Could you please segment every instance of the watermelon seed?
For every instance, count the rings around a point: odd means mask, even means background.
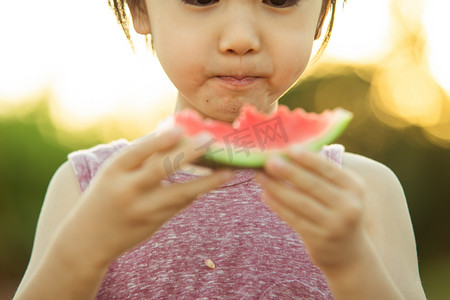
[[[215,265],[213,261],[210,259],[206,259],[205,261],[205,265],[212,269],[215,269]]]

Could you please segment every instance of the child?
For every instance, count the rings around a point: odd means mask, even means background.
[[[340,146],[324,147],[322,155],[306,152],[294,147],[288,150],[289,158],[271,157],[261,172],[246,170],[202,170],[208,176],[200,176],[198,168],[188,165],[203,154],[200,146],[211,140],[208,135],[201,135],[188,142],[179,143],[183,133],[178,128],[157,132],[130,143],[123,140],[70,154],[69,161],[61,166],[50,183],[38,225],[32,257],[15,299],[137,299],[161,298],[182,299],[202,298],[255,299],[425,299],[418,271],[414,237],[403,191],[394,174],[384,166],[363,157],[343,152]],[[165,71],[179,91],[176,109],[193,108],[206,117],[232,122],[243,104],[248,102],[267,114],[276,110],[278,98],[295,83],[307,66],[313,42],[320,34],[327,11],[337,4],[331,0],[127,0],[137,33],[152,35],[153,46]],[[165,161],[173,161],[182,153],[182,170],[167,177]],[[123,2],[114,0],[114,6],[123,22]]]

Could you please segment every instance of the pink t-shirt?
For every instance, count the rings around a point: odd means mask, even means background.
[[[171,219],[149,239],[112,262],[97,295],[97,299],[294,299],[332,299],[326,280],[321,271],[312,263],[300,237],[261,201],[261,186],[254,181],[254,174],[252,170],[237,170],[234,178],[217,189],[200,197],[190,206]],[[109,144],[71,153],[68,157],[74,169],[81,191],[84,191],[100,166],[115,152],[128,144],[127,140],[119,140]],[[331,161],[340,165],[344,149],[339,145],[333,145],[322,148],[321,153]],[[173,182],[184,182],[194,179],[196,175],[179,172],[164,180],[167,185]]]

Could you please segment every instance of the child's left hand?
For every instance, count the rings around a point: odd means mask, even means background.
[[[257,174],[257,180],[264,188],[263,198],[269,207],[274,211],[301,236],[308,250],[313,262],[322,269],[335,269],[351,264],[352,259],[361,254],[361,249],[367,237],[363,222],[364,203],[366,197],[365,184],[359,176],[330,163],[317,154],[304,151],[295,151],[291,150],[288,154],[289,158],[271,157],[264,166],[264,171]]]

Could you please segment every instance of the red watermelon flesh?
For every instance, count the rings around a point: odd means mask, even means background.
[[[281,105],[274,114],[269,115],[259,112],[252,105],[244,105],[240,114],[233,124],[209,119],[203,119],[195,110],[186,109],[174,116],[175,125],[181,126],[189,137],[204,131],[209,132],[214,138],[204,146],[207,150],[202,162],[211,166],[226,165],[241,167],[259,168],[263,166],[269,155],[276,153],[281,153],[292,144],[298,144],[310,151],[318,151],[321,147],[334,141],[344,130],[352,118],[352,114],[344,109],[327,110],[319,114],[306,112],[299,107],[290,112],[288,107]]]

